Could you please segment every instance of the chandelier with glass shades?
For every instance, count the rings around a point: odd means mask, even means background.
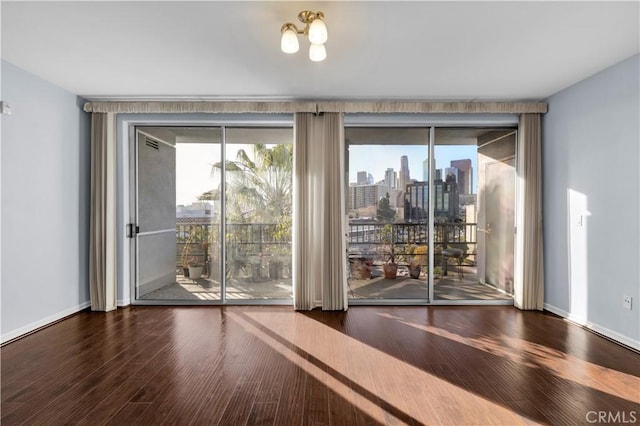
[[[306,26],[302,29],[298,29],[293,23],[285,23],[281,29],[282,36],[281,41],[281,50],[285,53],[291,54],[296,53],[299,49],[298,34],[302,34],[306,35],[310,42],[309,55],[310,60],[315,61],[323,61],[326,57],[326,52],[325,43],[328,37],[327,28],[324,22],[324,15],[321,11],[315,12],[306,10],[299,13],[297,18]]]

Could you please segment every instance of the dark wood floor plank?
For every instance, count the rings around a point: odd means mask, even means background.
[[[142,382],[126,380],[108,397],[104,397],[101,401],[94,406],[82,412],[74,413],[74,417],[78,418],[77,425],[91,426],[96,423],[96,419],[110,419],[116,415],[119,411],[129,404],[134,395],[138,393],[143,384]],[[137,405],[133,404],[132,407],[136,407],[146,409],[149,404],[143,403]]]
[[[259,306],[200,307],[133,307],[106,313],[83,312],[1,348],[1,425],[36,424],[116,424],[193,425],[232,424],[268,425],[313,424],[350,425],[402,424],[583,424],[588,411],[640,413],[640,355],[547,313],[519,311],[509,307],[389,307],[385,306],[353,307],[347,312],[295,312],[289,307]]]
[[[211,380],[211,384],[208,388],[208,392],[203,399],[197,412],[193,418],[189,420],[188,424],[205,426],[218,424],[223,413],[226,408],[239,381],[238,379],[242,373],[246,369],[246,365],[242,364],[227,363],[226,360],[218,366],[213,366],[215,373]]]
[[[134,425],[141,424],[140,420],[150,408],[151,403],[126,403],[114,416],[107,420],[106,425],[111,426]]]
[[[292,363],[284,374],[285,378],[276,414],[276,424],[302,425],[304,417],[304,410],[306,383],[308,375],[303,369]]]
[[[228,403],[218,424],[221,425],[235,425],[246,424],[256,397],[258,386],[257,382],[240,381],[236,387]]]
[[[249,417],[247,421],[247,426],[271,426],[275,424],[275,416],[277,408],[277,403],[273,402],[255,402],[252,407]]]

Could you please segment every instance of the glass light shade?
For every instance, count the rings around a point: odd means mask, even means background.
[[[317,62],[319,61],[323,61],[326,57],[327,56],[326,51],[324,44],[311,44],[310,47],[309,52],[309,56],[310,60]]]
[[[324,22],[321,18],[315,18],[311,23],[309,27],[308,34],[309,41],[313,44],[323,44],[327,41],[328,37],[327,27]]]
[[[289,28],[282,32],[281,45],[281,50],[285,53],[291,54],[292,53],[296,53],[299,49],[299,44],[298,40],[297,35],[293,29]]]

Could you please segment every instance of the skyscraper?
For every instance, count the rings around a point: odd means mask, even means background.
[[[367,172],[365,171],[358,171],[357,174],[357,184],[360,185],[364,185],[368,183],[367,176]]]
[[[473,171],[472,164],[470,159],[462,159],[458,160],[454,160],[450,162],[450,165],[458,170],[458,189],[460,194],[469,194],[473,193]]]
[[[444,169],[444,175],[443,180],[447,181],[447,182],[451,181],[455,182],[459,182],[459,178],[458,169],[454,167],[449,167]],[[453,176],[453,178],[450,177]]]
[[[385,172],[385,176],[384,181],[385,185],[388,187],[389,193],[392,190],[397,188],[397,175],[393,168],[388,168]]]
[[[406,185],[411,183],[409,167],[408,166],[408,156],[401,156],[401,164],[399,174],[399,186],[402,191],[406,191]]]
[[[425,182],[429,182],[429,160],[430,159],[426,158],[425,159],[422,163],[422,181]],[[431,162],[431,168],[433,171],[435,175],[436,172],[436,159],[432,157]],[[437,175],[434,180],[438,179]]]

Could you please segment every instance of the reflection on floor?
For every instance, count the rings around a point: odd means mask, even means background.
[[[182,300],[186,301],[205,300],[215,301],[221,299],[219,282],[205,277],[195,280],[177,274],[176,282],[153,291],[139,298],[143,300]],[[242,280],[232,279],[227,284],[226,300],[247,300],[292,299],[292,284],[291,279],[266,280],[258,282],[250,282]]]
[[[349,279],[349,285],[348,296],[353,299],[427,299],[427,276],[423,273],[418,280],[399,275],[396,279],[386,279],[382,276],[364,280]],[[511,300],[512,296],[503,293],[492,287],[480,283],[473,267],[464,268],[464,274],[461,278],[456,271],[451,272],[446,276],[436,276],[434,283],[434,300],[462,301],[473,300]]]

